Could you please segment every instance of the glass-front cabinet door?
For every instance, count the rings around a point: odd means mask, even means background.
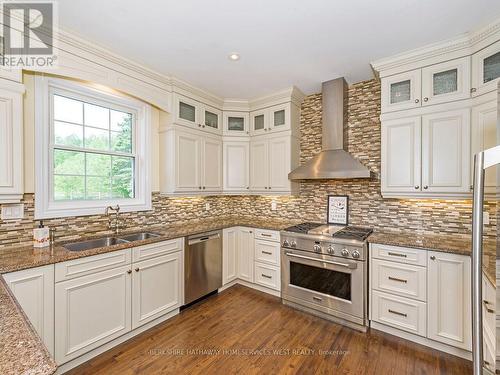
[[[381,90],[382,112],[388,112],[414,108],[421,106],[421,69],[415,70],[383,78]]]
[[[201,106],[202,117],[201,126],[202,130],[203,130],[218,134],[222,133],[222,112],[212,107],[205,105]]]
[[[200,124],[199,113],[199,109],[200,103],[192,99],[183,96],[178,94],[174,94],[174,103],[175,123],[182,125],[193,127],[198,127]]]
[[[270,130],[279,131],[286,130],[290,129],[290,109],[288,104],[282,104],[284,105],[279,105],[269,108],[270,116],[269,114],[271,124],[270,125]]]
[[[498,83],[500,79],[500,41],[499,41],[479,51],[472,56],[472,87],[471,91],[473,96],[481,95],[487,92],[496,91]]]
[[[251,123],[251,134],[255,135],[256,134],[262,134],[267,133],[270,129],[268,115],[269,117],[269,112],[266,110],[262,110],[258,111],[255,111],[250,113]]]
[[[224,111],[224,135],[245,136],[249,135],[249,114],[246,112],[232,112]]]
[[[422,69],[422,104],[423,106],[436,104],[469,98],[470,96],[470,57],[456,59],[442,63],[429,66]]]

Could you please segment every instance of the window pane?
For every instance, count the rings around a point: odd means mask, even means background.
[[[85,148],[100,150],[109,150],[109,135],[110,137],[109,131],[95,128],[85,127]]]
[[[71,122],[79,124],[83,124],[83,104],[82,102],[57,95],[54,95],[53,99],[54,103],[54,119],[58,120]]]
[[[107,199],[111,198],[111,183],[109,177],[86,177],[86,182],[87,188],[86,199],[98,200],[101,199]]]
[[[391,97],[390,101],[392,104],[397,103],[408,101],[410,100],[410,92],[411,84],[410,80],[394,83],[390,85],[390,97]]]
[[[216,129],[218,128],[218,115],[208,111],[205,111],[205,125]]]
[[[264,129],[264,115],[259,115],[254,117],[254,130],[257,130]]]
[[[84,176],[66,176],[54,175],[54,200],[79,200],[84,199]]]
[[[111,132],[111,150],[116,151],[123,152],[132,153],[132,135],[130,131],[126,131],[122,132]]]
[[[69,151],[54,149],[54,174],[77,175],[85,175],[85,154],[82,152]]]
[[[112,164],[112,198],[133,198],[134,196],[133,185],[134,187],[134,167],[133,158],[123,157],[113,157]]]
[[[60,122],[55,121],[54,126],[54,143],[60,145],[83,147],[83,126],[79,125],[75,125],[70,123]]]
[[[228,130],[235,131],[244,131],[244,118],[242,117],[228,117]]]
[[[453,69],[446,71],[437,73],[433,75],[433,95],[438,95],[455,92],[457,91],[458,73],[457,69]]]
[[[484,69],[483,78],[483,83],[486,83],[500,77],[500,52],[497,52],[497,53],[484,59],[483,64],[483,71]]]
[[[274,112],[274,126],[280,126],[285,124],[285,110],[281,110]]]
[[[120,132],[123,131],[131,131],[132,125],[132,114],[119,111],[111,110],[110,109],[111,126],[111,130]]]
[[[187,120],[191,122],[195,122],[195,114],[196,110],[195,107],[185,103],[181,102],[179,102],[179,117],[183,119]]]
[[[102,155],[98,154],[86,153],[86,176],[98,176],[105,177],[109,180],[111,172],[111,155]]]
[[[102,107],[86,103],[84,104],[85,116],[85,125],[102,128],[105,129],[109,129],[110,117],[109,109]]]

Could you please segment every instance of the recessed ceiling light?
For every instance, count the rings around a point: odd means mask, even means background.
[[[240,55],[237,53],[231,53],[228,57],[230,60],[235,61],[239,60],[240,59]]]

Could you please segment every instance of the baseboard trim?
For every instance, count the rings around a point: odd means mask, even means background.
[[[281,292],[276,290],[272,289],[253,283],[243,280],[239,279],[235,279],[217,290],[221,292],[235,285],[241,285],[272,295],[277,297],[281,297]]]
[[[463,349],[458,348],[445,344],[437,342],[433,340],[406,332],[400,330],[374,321],[370,321],[370,328],[402,338],[406,340],[414,342],[446,353],[472,361],[472,353]]]
[[[88,361],[93,358],[138,335],[175,316],[179,314],[179,309],[176,309],[148,323],[113,340],[76,358],[58,366],[58,367],[55,373],[57,375],[62,374]]]

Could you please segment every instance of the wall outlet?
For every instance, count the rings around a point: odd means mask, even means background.
[[[271,204],[271,209],[272,211],[276,211],[277,209],[277,203],[276,201],[272,201]]]
[[[12,220],[23,219],[24,215],[24,204],[7,204],[1,206],[1,220]]]
[[[205,210],[208,211],[210,210],[210,204],[211,203],[207,202],[205,204]]]
[[[489,212],[483,212],[483,225],[489,225],[490,223],[490,217]]]

